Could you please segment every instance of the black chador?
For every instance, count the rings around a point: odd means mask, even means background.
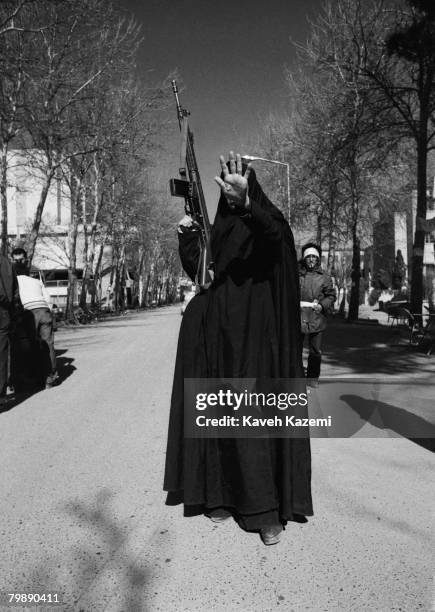
[[[221,196],[212,232],[211,244],[214,263],[214,280],[209,290],[192,298],[184,314],[179,337],[171,403],[164,487],[168,491],[167,504],[184,503],[185,515],[206,514],[215,509],[224,508],[230,511],[242,527],[248,530],[258,530],[268,524],[297,520],[312,514],[310,482],[311,474],[310,439],[263,438],[251,439],[184,439],[183,428],[184,413],[183,400],[184,378],[254,378],[258,377],[303,378],[301,351],[298,272],[296,255],[292,233],[282,214],[265,196],[251,169],[248,181],[251,207],[249,215],[241,215],[231,211],[225,199]],[[184,267],[191,276],[196,269],[198,252],[197,237],[192,234],[180,234],[180,252]]]

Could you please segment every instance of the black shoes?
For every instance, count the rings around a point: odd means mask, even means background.
[[[307,379],[307,386],[311,387],[312,388],[318,388],[319,386],[319,382],[318,378],[310,378],[312,379]]]
[[[206,515],[212,521],[216,523],[221,523],[228,519],[232,516],[231,513],[226,510],[222,508],[219,508],[212,511]]]
[[[278,524],[280,525],[269,526],[262,529],[261,528],[260,535],[263,543],[267,546],[274,545],[279,543],[281,534],[283,530],[282,525]]]
[[[56,385],[58,381],[59,377],[57,373],[56,371],[56,373],[49,375],[46,380],[45,388],[48,389],[49,389]]]

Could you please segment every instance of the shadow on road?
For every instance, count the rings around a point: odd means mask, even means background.
[[[85,503],[78,501],[71,501],[59,510],[68,517],[69,529],[78,539],[78,543],[65,549],[56,557],[36,568],[31,576],[31,586],[38,592],[57,592],[63,601],[62,611],[86,612],[104,610],[111,604],[115,604],[117,609],[127,612],[141,612],[148,609],[145,599],[145,587],[149,588],[151,580],[151,572],[148,567],[129,546],[129,537],[131,533],[127,524],[117,520],[111,507],[112,493],[106,489],[102,489],[96,496],[94,503]]]
[[[371,400],[354,395],[343,395],[340,399],[347,403],[360,417],[368,423],[377,428],[392,431],[430,451],[435,453],[435,426],[431,423],[412,413],[406,410],[384,402]]]
[[[7,400],[5,404],[0,406],[0,414],[9,411],[29,398],[45,389],[45,385],[38,385],[33,388],[17,390],[11,395],[7,396]],[[73,358],[64,356],[67,351],[66,349],[56,349],[56,359],[58,375],[58,379],[56,385],[57,386],[63,383],[77,368],[73,365],[74,360]]]
[[[6,397],[6,403],[0,405],[0,414],[7,412],[26,400],[33,395],[40,391],[39,389],[36,391],[28,391],[19,393],[15,393]]]
[[[58,384],[62,384],[77,368],[73,365],[74,359],[70,357],[65,356],[65,353],[67,353],[67,349],[56,349],[56,360],[58,373],[59,377],[58,380]]]
[[[337,370],[344,368],[350,370],[357,375],[384,374],[404,374],[411,376],[416,373],[422,377],[435,375],[435,357],[428,357],[409,345],[403,338],[403,332],[400,328],[373,324],[350,324],[337,317],[330,321],[326,330],[322,350],[324,361]]]

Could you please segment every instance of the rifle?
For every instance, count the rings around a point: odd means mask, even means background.
[[[211,228],[195,155],[193,142],[194,142],[193,134],[189,127],[187,118],[190,113],[181,106],[179,99],[176,81],[172,79],[172,87],[176,102],[177,112],[181,135],[180,165],[179,169],[180,179],[170,179],[170,190],[172,196],[183,197],[185,201],[185,211],[197,224],[199,228],[200,257],[195,281],[200,290],[204,290],[208,288],[212,280],[210,275],[211,257],[210,242]]]

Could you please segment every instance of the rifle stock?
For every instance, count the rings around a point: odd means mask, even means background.
[[[210,238],[211,234],[211,228],[197,164],[194,148],[194,141],[193,134],[189,127],[187,118],[189,114],[180,104],[176,81],[172,80],[172,85],[177,107],[177,112],[181,135],[180,164],[179,169],[180,179],[170,179],[170,189],[173,196],[185,198],[185,212],[197,223],[199,228],[200,256],[196,278],[196,283],[200,290],[206,290],[211,283],[210,269],[211,263]]]

